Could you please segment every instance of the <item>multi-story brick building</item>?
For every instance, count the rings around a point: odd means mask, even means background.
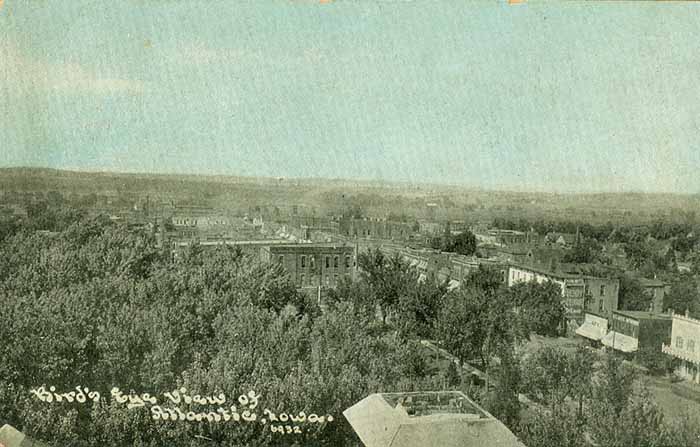
[[[653,306],[652,311],[657,312],[663,312],[663,303],[665,294],[669,292],[670,286],[666,282],[654,279],[639,278],[639,281],[646,293],[650,295],[652,299],[651,305]]]
[[[676,369],[676,374],[685,379],[696,383],[700,383],[700,320],[690,317],[687,312],[685,315],[680,315],[674,314],[672,318],[672,325],[670,343],[662,345],[662,352],[680,360],[679,364]]]
[[[509,287],[519,282],[528,282],[535,281],[539,283],[550,281],[560,286],[562,295],[562,302],[566,310],[568,318],[583,319],[584,312],[588,311],[603,315],[611,315],[612,311],[617,310],[619,289],[619,280],[574,274],[555,272],[518,264],[511,264],[508,269],[507,283]]]
[[[262,261],[280,263],[289,274],[298,288],[309,288],[313,287],[332,288],[336,286],[343,277],[353,278],[356,267],[356,251],[353,246],[347,245],[327,243],[278,244],[262,247],[260,252]]]

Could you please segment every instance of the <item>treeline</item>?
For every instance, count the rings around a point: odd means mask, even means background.
[[[415,342],[399,342],[381,323],[351,303],[339,303],[322,313],[317,305],[298,293],[281,267],[259,263],[228,247],[207,253],[197,246],[175,260],[147,232],[134,232],[103,219],[79,220],[56,234],[20,230],[0,242],[0,383],[0,424],[9,423],[31,436],[57,446],[201,446],[202,436],[217,445],[263,446],[296,443],[300,445],[357,445],[357,437],[342,416],[342,411],[377,390],[433,389],[437,386],[425,372],[410,365],[421,364]],[[261,395],[260,411],[333,415],[334,421],[304,427],[292,440],[271,432],[269,425],[259,424],[154,421],[146,408],[129,409],[106,398],[96,403],[43,402],[33,397],[29,390],[43,385],[63,392],[81,385],[108,395],[113,386],[125,391],[157,395],[184,387],[193,394],[238,396],[252,390]]]
[[[377,315],[395,330],[397,339],[404,343],[419,339],[433,339],[458,358],[460,363],[470,362],[479,365],[494,377],[495,386],[475,397],[492,413],[511,427],[517,426],[519,419],[518,389],[512,376],[518,362],[517,347],[533,333],[549,336],[562,335],[565,329],[564,314],[559,286],[553,283],[523,283],[508,289],[502,283],[499,270],[483,268],[472,274],[461,288],[449,291],[446,283],[440,282],[433,276],[421,278],[417,270],[398,257],[387,257],[377,250],[360,253],[358,261],[362,273],[359,282],[345,281],[331,296],[331,303],[348,303],[368,316]],[[455,380],[455,372],[444,371],[445,382],[457,386],[460,382]],[[427,365],[415,362],[413,369],[424,374]]]
[[[698,242],[700,226],[694,214],[690,214],[685,222],[671,222],[660,219],[648,224],[642,223],[633,225],[623,224],[614,224],[610,222],[600,225],[594,225],[586,222],[562,220],[558,221],[530,220],[522,218],[516,220],[498,217],[493,219],[493,226],[497,228],[517,230],[526,232],[532,230],[543,236],[552,232],[574,234],[578,231],[581,236],[601,242],[630,243],[650,237],[659,240],[676,239],[674,248],[679,251],[687,251],[693,248]]]
[[[487,372],[491,380],[486,386],[476,387],[452,364],[439,375],[444,378],[442,385],[467,392],[519,436],[528,447],[561,446],[671,447],[700,445],[700,422],[690,414],[678,420],[666,420],[635,369],[610,354],[601,354],[580,346],[573,352],[547,347],[528,354],[524,347],[532,333],[553,338],[565,334],[565,315],[559,287],[553,283],[521,283],[509,288],[504,285],[497,270],[483,267],[469,275],[460,288],[451,291],[434,277],[421,278],[416,269],[409,266],[398,257],[387,257],[377,250],[360,254],[361,277],[358,282],[345,282],[331,296],[331,306],[352,304],[353,308],[368,316],[375,315],[394,328],[397,339],[405,343],[418,339],[430,339],[455,356],[460,364],[469,363]],[[429,368],[425,361],[415,356],[407,367],[419,377]],[[656,362],[655,366],[666,371],[672,367],[665,357],[640,360]],[[519,396],[522,392],[535,402],[534,406],[524,407]]]

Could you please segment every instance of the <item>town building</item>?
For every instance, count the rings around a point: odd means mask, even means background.
[[[531,233],[521,232],[523,231],[500,229],[489,229],[487,233],[488,240],[491,240],[495,243],[504,245],[521,244],[526,244],[530,242]]]
[[[520,264],[511,264],[508,269],[507,285],[510,287],[519,282],[528,282],[535,281],[539,283],[550,281],[560,286],[563,299],[562,303],[566,309],[567,317],[582,320],[586,311],[602,315],[610,315],[618,307],[619,280],[575,274],[556,272]]]
[[[608,331],[608,320],[606,317],[589,312],[585,312],[584,316],[584,320],[581,326],[578,327],[575,332],[578,336],[582,337],[590,341],[592,345],[596,346],[600,344],[602,339],[604,338]]]
[[[415,446],[468,447],[525,447],[514,434],[501,422],[460,391],[436,391],[434,392],[415,392],[372,394],[344,411],[343,414],[366,447],[411,447]]]
[[[603,345],[609,348],[626,353],[632,353],[643,350],[661,350],[662,344],[670,340],[672,321],[671,315],[655,313],[644,311],[626,311],[618,310],[613,312],[609,326],[610,330],[601,341]]]
[[[342,217],[338,224],[338,230],[342,236],[359,238],[397,240],[408,240],[414,232],[414,224],[403,222],[391,221],[381,218],[364,218]]]
[[[356,267],[356,251],[354,246],[344,244],[322,243],[301,243],[297,244],[278,244],[260,247],[260,255],[263,262],[276,262],[281,264],[298,288],[334,288],[344,278],[354,278]]]
[[[674,314],[672,318],[671,338],[669,343],[663,343],[661,351],[679,360],[679,363],[675,371],[677,375],[689,381],[696,383],[700,383],[700,320],[693,318],[687,313],[683,315]]]
[[[655,279],[639,278],[640,283],[645,292],[651,296],[653,306],[651,310],[658,313],[663,312],[663,303],[665,295],[670,291],[670,285],[663,281]]]

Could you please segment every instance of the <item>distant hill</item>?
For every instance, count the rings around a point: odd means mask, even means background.
[[[344,179],[239,177],[240,176],[90,172],[21,167],[17,168],[0,168],[0,192],[58,191],[62,193],[79,195],[91,193],[133,198],[148,195],[153,198],[189,203],[200,203],[219,208],[239,208],[249,206],[271,206],[287,208],[293,205],[318,209],[321,214],[339,211],[353,204],[360,206],[370,215],[403,214],[419,218],[431,217],[426,208],[427,203],[436,203],[439,214],[434,218],[489,220],[496,216],[514,218],[565,218],[596,222],[637,219],[648,220],[657,216],[679,214],[700,209],[700,195],[633,193],[577,193],[492,191],[455,185],[418,184]]]

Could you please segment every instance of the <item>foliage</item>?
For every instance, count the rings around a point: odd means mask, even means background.
[[[467,230],[455,235],[451,233],[449,224],[447,224],[443,236],[432,238],[430,241],[431,248],[441,251],[455,253],[467,256],[470,256],[476,253],[477,244],[476,237],[471,231]]]
[[[572,249],[565,254],[562,260],[567,263],[595,263],[610,264],[610,259],[602,255],[602,246],[596,239],[583,237],[581,240],[576,243]]]
[[[583,447],[589,445],[586,440],[581,426],[583,421],[570,409],[564,408],[554,417],[549,413],[542,409],[533,409],[533,415],[526,421],[522,422],[518,428],[517,432],[524,445],[531,447],[549,447],[553,446],[562,447]]]
[[[618,298],[618,307],[623,310],[640,310],[644,311],[649,310],[652,301],[652,297],[643,287],[640,281],[625,274],[622,274],[618,277],[620,282]]]
[[[683,314],[686,311],[695,316],[700,310],[700,295],[698,292],[698,285],[695,278],[689,274],[685,274],[679,276],[673,281],[669,292],[664,295],[664,300],[663,307],[664,311],[668,309],[672,309],[677,313]]]
[[[336,421],[304,432],[297,440],[302,445],[355,445],[356,437],[340,414],[346,408],[376,390],[434,387],[426,360],[415,343],[402,341],[375,321],[370,302],[377,292],[401,285],[395,303],[411,283],[405,279],[411,277],[400,263],[390,260],[377,267],[383,272],[373,277],[375,287],[342,285],[338,300],[321,313],[315,304],[301,296],[285,273],[276,266],[262,264],[224,245],[211,252],[196,246],[174,260],[147,231],[131,230],[98,218],[77,221],[54,235],[21,230],[0,242],[0,322],[0,339],[12,342],[0,344],[0,424],[9,423],[53,445],[90,446],[156,445],[189,446],[198,442],[196,436],[205,436],[219,445],[275,445],[279,443],[262,424],[179,424],[153,421],[147,409],[128,409],[113,402],[80,405],[66,403],[49,405],[32,398],[29,389],[44,384],[64,391],[79,385],[109,393],[111,387],[159,394],[182,386],[204,396],[222,392],[231,397],[254,389],[264,397],[260,407],[274,411],[313,412],[335,415]],[[348,300],[354,290],[363,290],[364,296]]]
[[[358,265],[360,269],[360,279],[368,285],[375,301],[381,309],[383,320],[386,321],[387,317],[396,311],[400,303],[401,297],[406,295],[409,290],[418,282],[418,272],[400,258],[399,253],[392,257],[386,257],[378,248],[360,253],[358,257]]]
[[[517,427],[520,421],[520,415],[521,405],[518,397],[522,387],[522,373],[520,365],[520,360],[512,344],[506,343],[500,343],[494,352],[498,359],[498,363],[492,363],[489,369],[489,373],[493,381],[493,388],[489,390],[484,399],[485,408],[508,427]]]
[[[456,289],[447,295],[439,315],[436,335],[442,346],[449,352],[456,356],[461,364],[466,361],[476,358],[480,359],[482,364],[486,364],[486,343],[488,335],[486,298],[482,292],[476,289]]]
[[[540,283],[534,282],[521,282],[512,286],[508,291],[510,301],[518,310],[529,330],[544,336],[558,336],[561,332],[565,315],[565,310],[562,303],[561,290],[558,284],[550,281]]]

